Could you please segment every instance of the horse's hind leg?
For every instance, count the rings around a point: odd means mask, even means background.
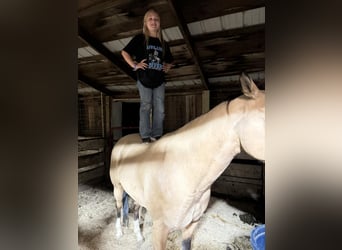
[[[187,227],[182,230],[182,250],[190,250],[191,248],[191,242],[193,233],[198,224],[199,220],[195,222],[193,222],[187,226]]]
[[[143,241],[144,239],[141,233],[140,226],[140,219],[139,221],[140,215],[140,206],[136,203],[134,203],[134,231],[136,235],[137,239],[137,241]]]
[[[123,201],[122,218],[122,222],[125,227],[128,227],[129,221],[128,212],[129,214],[129,200],[128,202],[129,197],[127,193],[124,190],[123,195]]]
[[[121,215],[123,208],[123,195],[124,191],[121,185],[119,184],[114,184],[114,195],[116,202],[117,217],[116,222],[116,237],[119,238],[123,235],[122,229],[121,226]]]

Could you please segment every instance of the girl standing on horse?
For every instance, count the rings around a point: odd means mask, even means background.
[[[164,108],[165,86],[165,74],[169,71],[172,66],[173,58],[168,45],[162,38],[162,31],[160,27],[160,16],[157,11],[153,9],[149,9],[144,16],[142,33],[135,36],[132,39],[121,52],[124,59],[137,73],[137,85],[140,97],[140,108],[139,133],[144,144],[158,139],[163,135]]]

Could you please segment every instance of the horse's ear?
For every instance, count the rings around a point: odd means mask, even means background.
[[[258,87],[256,85],[252,79],[244,73],[243,72],[240,76],[240,80],[242,88],[242,92],[243,92],[245,96],[252,98],[255,98],[257,95],[259,91]]]

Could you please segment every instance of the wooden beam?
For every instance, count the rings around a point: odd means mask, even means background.
[[[178,26],[184,38],[186,44],[192,56],[199,73],[201,81],[204,86],[208,91],[209,89],[208,84],[208,80],[204,73],[202,64],[200,60],[199,54],[192,40],[191,35],[186,22],[179,4],[177,0],[168,0],[171,10],[177,20]]]
[[[203,88],[200,88],[192,86],[186,86],[188,87],[183,87],[179,88],[175,87],[176,88],[171,88],[167,87],[165,91],[165,96],[181,96],[186,95],[201,94],[203,90]],[[113,100],[129,100],[134,99],[139,101],[140,99],[138,91],[129,91],[131,92],[127,92],[115,93],[115,96],[112,96]]]
[[[112,96],[115,94],[114,92],[108,89],[102,85],[97,83],[80,73],[78,73],[78,79],[84,83],[103,93],[107,95]]]
[[[241,37],[253,35],[251,34],[263,34],[264,37],[265,35],[265,24],[257,24],[259,25],[254,25],[246,27],[238,28],[227,30],[223,30],[209,33],[205,34],[201,34],[195,35],[193,36],[193,40],[196,42],[206,41],[208,40],[220,38],[224,38],[228,39],[233,38],[233,40],[241,39]],[[238,37],[236,38],[234,39],[234,37]]]
[[[80,22],[78,22],[78,33],[79,37],[101,54],[105,57],[120,71],[124,74],[125,74],[135,81],[136,81],[136,74],[132,71],[128,65],[121,60],[100,42],[97,40],[86,31],[80,24]]]
[[[208,0],[184,0],[179,2],[182,12],[186,19],[186,22],[189,23],[211,18],[230,14],[244,11],[256,8],[265,6],[265,0],[250,0],[236,1],[229,0],[231,1],[212,0],[208,1]]]

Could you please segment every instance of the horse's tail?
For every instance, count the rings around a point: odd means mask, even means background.
[[[123,224],[127,226],[128,226],[128,218],[129,208],[128,200],[129,196],[128,195],[124,190],[123,195]]]

